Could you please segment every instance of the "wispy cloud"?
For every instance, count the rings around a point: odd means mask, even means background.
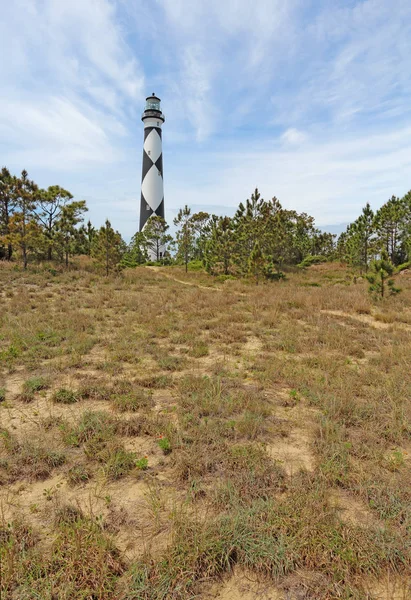
[[[167,119],[164,130],[164,152],[166,207],[172,211],[184,203],[200,206],[233,207],[257,185],[266,197],[277,195],[284,204],[313,214],[321,224],[351,220],[368,200],[376,206],[392,194],[401,194],[411,187],[411,3],[400,0],[318,0],[309,3],[304,0],[225,0],[153,0],[16,0],[3,5],[0,26],[0,75],[3,87],[0,102],[0,154],[3,162],[15,170],[27,169],[45,184],[59,182],[90,202],[90,216],[98,222],[107,216],[128,236],[136,230],[141,166],[142,125],[140,119],[145,93],[160,93]]]
[[[121,139],[127,137],[129,132],[127,118],[129,114],[135,116],[134,103],[142,99],[144,76],[137,60],[123,38],[121,27],[117,21],[114,5],[107,0],[93,0],[86,2],[75,0],[56,2],[52,0],[37,1],[17,0],[4,6],[0,30],[3,49],[0,74],[3,84],[3,92],[0,101],[0,148],[12,167],[19,164],[35,168],[82,169],[90,163],[105,163],[120,158],[123,152]]]

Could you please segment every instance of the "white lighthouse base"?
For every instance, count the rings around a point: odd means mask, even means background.
[[[148,249],[147,253],[149,261],[156,262],[157,260],[161,260],[163,259],[165,254],[166,248],[165,246],[160,246],[158,252],[158,259],[157,256],[157,251],[153,249]]]

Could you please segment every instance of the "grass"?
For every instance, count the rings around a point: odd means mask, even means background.
[[[24,382],[23,387],[22,393],[20,399],[25,402],[31,402],[35,397],[36,392],[49,388],[49,381],[44,377],[36,376],[29,379]]]
[[[35,443],[30,440],[25,440],[20,444],[8,430],[4,430],[0,432],[1,441],[6,458],[0,463],[0,479],[6,483],[15,481],[19,479],[38,480],[43,480],[50,476],[53,470],[65,464],[67,458],[64,452],[57,449],[51,449],[40,443]]]
[[[6,598],[158,600],[184,600],[209,597],[209,583],[217,584],[236,567],[265,582],[279,598],[375,600],[382,597],[373,583],[400,580],[404,598],[411,597],[411,487],[411,375],[408,365],[411,352],[411,281],[401,274],[402,295],[373,306],[364,281],[354,281],[341,266],[329,263],[288,274],[284,282],[256,286],[239,280],[217,281],[198,271],[186,273],[178,268],[156,271],[140,268],[104,280],[87,271],[58,269],[17,272],[0,265],[0,287],[5,310],[0,317],[0,533],[1,595]],[[45,301],[53,310],[52,322],[43,309]]]
[[[72,404],[78,402],[78,396],[76,392],[72,390],[65,388],[60,388],[53,393],[52,399],[54,403],[67,404]]]
[[[112,403],[113,409],[121,413],[126,412],[137,412],[142,409],[151,407],[153,404],[152,395],[149,391],[142,389],[135,389],[128,393],[114,395]]]

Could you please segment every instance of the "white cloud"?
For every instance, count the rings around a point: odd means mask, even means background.
[[[209,203],[236,206],[257,186],[267,200],[276,194],[284,206],[312,214],[319,224],[346,222],[354,219],[367,201],[377,208],[393,194],[402,195],[411,187],[409,176],[411,169],[411,127],[388,133],[370,136],[350,137],[345,139],[308,141],[303,147],[293,146],[271,150],[250,151],[245,142],[227,155],[216,153],[200,157],[200,164],[209,164],[205,184],[199,187],[197,178],[189,176],[180,184],[180,172],[173,173],[173,182],[168,187],[168,205],[178,206],[194,202],[206,208]],[[191,164],[185,164],[186,173],[192,173]]]
[[[144,77],[135,57],[125,42],[113,3],[106,0],[48,0],[33,2],[29,0],[17,0],[4,6],[0,30],[0,38],[4,50],[0,68],[2,83],[2,98],[0,102],[0,147],[9,165],[24,161],[20,168],[32,166],[65,169],[82,169],[89,163],[106,163],[111,160],[118,160],[123,154],[124,139],[129,135],[128,118],[136,114],[134,103],[143,96]]]
[[[118,151],[113,148],[102,124],[103,122],[107,131],[110,127],[105,118],[94,112],[91,117],[86,115],[86,107],[77,106],[68,100],[60,97],[50,97],[46,99],[32,99],[30,103],[16,99],[12,101],[0,100],[0,139],[6,139],[9,146],[8,163],[12,165],[23,165],[30,169],[38,167],[62,170],[84,168],[93,163],[105,163],[118,159]],[[121,129],[116,133],[122,133]],[[20,141],[24,140],[24,146]],[[110,126],[115,127],[115,123]]]
[[[307,3],[302,0],[225,0],[155,0],[16,0],[3,5],[0,26],[0,75],[3,87],[0,102],[0,150],[3,162],[16,169],[36,169],[46,182],[59,174],[61,184],[90,201],[90,216],[96,219],[102,210],[124,232],[136,227],[139,203],[142,133],[140,117],[145,94],[155,91],[162,97],[167,120],[164,128],[165,206],[171,210],[183,204],[234,206],[258,185],[266,197],[277,194],[286,206],[312,213],[321,224],[353,219],[366,201],[379,205],[393,193],[400,195],[410,186],[411,120],[411,3],[400,0],[361,0]]]
[[[282,134],[281,139],[287,144],[294,145],[298,145],[303,143],[307,140],[307,135],[303,132],[295,128],[289,128]]]

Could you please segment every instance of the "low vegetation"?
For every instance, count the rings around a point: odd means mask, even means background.
[[[369,282],[336,263],[313,259],[274,282],[263,276],[257,251],[253,257],[252,279],[215,278],[198,268],[186,272],[184,266],[125,269],[120,275],[105,277],[80,267],[91,264],[83,257],[79,268],[52,273],[49,268],[17,270],[9,262],[0,263],[0,401],[0,554],[2,599],[187,600],[195,597],[224,599],[224,582],[242,572],[261,583],[269,596],[283,600],[387,600],[411,598],[411,369],[411,278],[406,268],[388,274],[402,294],[379,293],[378,303],[368,292]]]

